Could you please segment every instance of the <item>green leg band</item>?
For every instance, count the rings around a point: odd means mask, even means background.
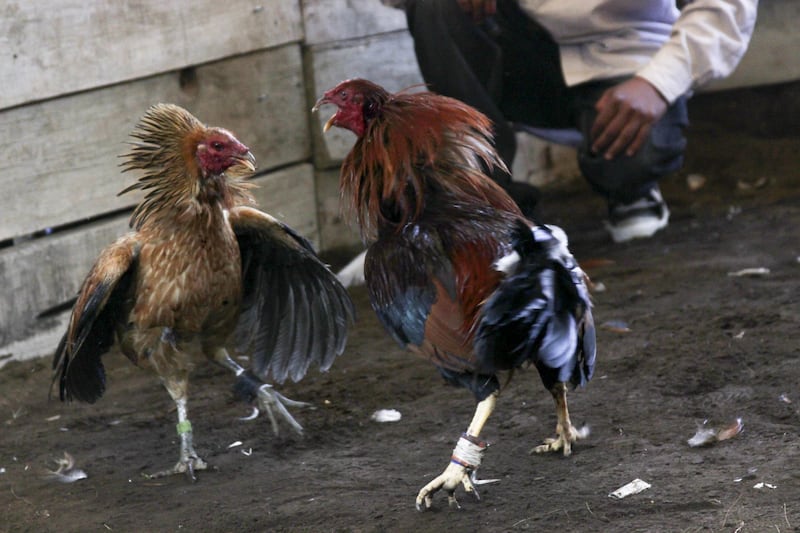
[[[176,426],[176,428],[178,435],[183,435],[187,433],[192,433],[192,428],[190,420],[185,420],[180,422]]]

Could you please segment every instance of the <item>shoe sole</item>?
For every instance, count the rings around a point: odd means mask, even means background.
[[[620,243],[639,238],[649,238],[659,230],[667,226],[670,214],[668,209],[665,205],[663,208],[663,215],[659,218],[651,216],[638,216],[632,217],[617,225],[613,225],[606,220],[605,225],[615,243]]]

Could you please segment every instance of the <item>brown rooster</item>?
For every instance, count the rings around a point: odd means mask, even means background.
[[[123,169],[142,171],[139,181],[119,194],[140,188],[147,193],[130,218],[133,231],[103,250],[80,289],[67,330],[55,353],[54,366],[62,400],[76,399],[92,403],[105,393],[105,374],[101,357],[116,341],[121,351],[135,364],[156,371],[177,407],[180,459],[174,467],[154,475],[186,472],[194,480],[194,471],[207,468],[193,447],[192,427],[187,415],[187,389],[193,355],[202,354],[236,373],[236,390],[268,412],[274,432],[279,431],[273,408],[298,432],[302,429],[285,407],[305,404],[287,399],[263,382],[269,375],[275,381],[300,380],[313,362],[325,371],[344,349],[348,324],[353,316],[353,306],[346,291],[315,254],[309,242],[271,216],[256,209],[246,178],[255,170],[255,160],[249,149],[225,129],[205,126],[187,111],[175,105],[159,104],[149,109],[133,132],[132,150],[127,154]],[[252,370],[246,371],[230,357],[226,348],[232,343],[251,354]]]
[[[567,386],[584,385],[594,372],[595,333],[584,275],[566,247],[566,235],[558,228],[534,224],[525,219],[516,204],[489,176],[495,167],[504,168],[493,148],[489,119],[472,108],[456,100],[425,92],[392,94],[367,80],[347,80],[324,94],[315,105],[334,104],[338,109],[324,127],[337,126],[351,130],[359,138],[341,166],[341,195],[345,211],[354,216],[368,247],[364,272],[371,304],[385,327],[401,345],[433,362],[447,382],[471,389],[478,402],[474,418],[454,449],[450,463],[443,473],[420,490],[416,499],[417,509],[430,508],[433,493],[444,488],[453,507],[458,505],[453,493],[460,483],[476,495],[473,480],[485,448],[478,436],[494,408],[500,386],[496,373],[532,363],[555,400],[557,417],[556,436],[531,450],[538,452],[561,450],[569,456],[573,442],[589,433],[571,424],[566,401]]]

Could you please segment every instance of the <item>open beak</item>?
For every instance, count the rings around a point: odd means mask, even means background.
[[[256,161],[255,157],[249,149],[245,154],[241,155],[238,159],[244,167],[245,166],[250,172],[254,172],[256,168]]]
[[[321,106],[325,104],[330,103],[330,101],[326,95],[323,95],[323,96],[319,98],[311,110],[313,112],[317,112]]]
[[[326,96],[322,96],[315,104],[312,109],[312,112],[317,112],[322,105],[332,103]],[[323,127],[323,132],[325,133],[331,128],[336,117],[336,112],[326,122]]]
[[[255,157],[252,153],[252,152],[248,150],[249,151],[245,154],[245,158],[244,162],[251,172],[254,172],[256,168],[256,161]]]

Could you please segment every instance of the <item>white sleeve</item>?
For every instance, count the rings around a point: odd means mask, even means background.
[[[635,74],[651,83],[670,104],[683,94],[714,79],[726,77],[735,69],[747,48],[755,24],[758,0],[694,0],[685,7],[674,25],[669,39],[653,57],[653,59]]]

